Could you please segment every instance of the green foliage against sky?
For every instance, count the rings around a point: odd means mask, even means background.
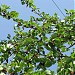
[[[50,15],[45,13],[46,12],[40,12],[40,9],[35,6],[37,5],[34,5],[34,0],[21,0],[22,5],[25,5],[26,3],[26,7],[31,8],[32,12],[38,15],[39,17],[36,18],[33,16],[30,17],[30,20],[26,21],[22,19],[18,18],[19,13],[17,11],[13,11],[15,10],[9,12],[9,11],[11,7],[9,6],[4,4],[0,6],[0,16],[7,19],[8,20],[12,19],[12,20],[18,24],[13,25],[15,35],[11,39],[11,34],[8,33],[8,37],[7,35],[8,40],[0,40],[0,73],[2,74],[4,73],[6,75],[7,73],[11,75],[18,75],[19,72],[19,75],[55,75],[54,71],[49,70],[49,68],[53,65],[57,63],[58,64],[57,71],[57,75],[74,75],[75,71],[75,11],[73,10],[69,10],[65,9],[66,15],[64,19],[62,20],[58,17],[57,13],[51,16]],[[65,52],[69,52],[67,51],[71,51],[71,55],[64,54]],[[10,63],[9,64],[9,59],[12,55],[12,59]],[[28,29],[28,31],[25,30]]]

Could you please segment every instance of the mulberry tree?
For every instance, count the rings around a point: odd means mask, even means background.
[[[34,0],[21,0],[21,4],[24,5],[26,5],[26,7],[30,8],[33,13],[38,15],[40,17],[35,18],[34,16],[30,16],[30,20],[27,21],[18,17],[19,15],[19,13],[18,12],[13,10],[14,11],[9,11],[11,7],[7,5],[4,4],[0,6],[0,16],[8,20],[12,19],[12,20],[17,23],[13,26],[15,35],[11,38],[11,34],[8,33],[7,38],[7,40],[0,40],[0,71],[1,75],[20,75],[55,75],[55,72],[49,69],[51,66],[57,63],[57,75],[74,75],[75,73],[75,11],[73,10],[69,10],[65,9],[66,15],[64,19],[62,20],[58,17],[57,13],[51,16],[50,15],[45,13],[46,12],[41,12],[39,8],[36,7],[36,5],[34,5]],[[9,59],[12,55],[12,59],[10,63],[9,64]],[[70,52],[72,53],[70,55],[64,54],[67,53]],[[27,29],[28,31],[25,30]]]

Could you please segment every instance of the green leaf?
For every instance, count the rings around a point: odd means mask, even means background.
[[[46,70],[45,73],[47,75],[52,75],[51,71],[50,70]]]
[[[70,10],[71,13],[74,13],[75,11],[74,10]]]
[[[66,8],[65,10],[67,14],[69,12]]]
[[[17,18],[19,14],[19,13],[15,11],[11,11],[10,14],[11,17],[13,18]]]
[[[64,46],[62,47],[61,48],[62,52],[66,52],[67,50],[68,49]]]
[[[4,4],[1,5],[2,10],[10,9],[10,6],[8,6]]]

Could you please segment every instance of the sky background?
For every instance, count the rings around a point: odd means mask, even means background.
[[[21,5],[21,4],[20,0],[0,0],[0,7],[1,5],[1,4],[5,4],[9,6],[10,6],[11,9],[8,11],[14,10],[18,12],[19,12],[19,18],[21,18],[25,20],[29,20],[30,16],[35,16],[36,17],[38,16],[31,12],[31,11],[28,7],[27,9],[25,5]],[[62,20],[64,17],[58,9],[54,4],[52,1],[53,0],[34,0],[35,5],[39,8],[40,8],[41,12],[43,11],[50,14],[51,15],[53,15],[55,12],[58,13],[58,17],[59,15]],[[16,23],[17,22],[13,22],[12,18],[11,20],[7,20],[3,18],[0,16],[0,40],[6,39],[8,33],[12,35],[13,37],[14,35],[14,31],[13,27]],[[59,7],[66,16],[65,11],[64,9],[69,9],[67,10],[75,9],[75,0],[54,0]],[[50,68],[54,68],[54,71],[57,66],[55,66],[57,65],[53,66]]]

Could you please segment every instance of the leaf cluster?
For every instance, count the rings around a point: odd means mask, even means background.
[[[39,17],[35,18],[34,16],[31,16],[29,21],[26,21],[22,19],[18,18],[19,13],[15,11],[13,11],[9,12],[8,10],[10,7],[6,5],[1,5],[0,10],[0,16],[9,20],[11,19],[15,22],[17,23],[14,27],[14,32],[15,34],[12,39],[10,34],[7,35],[8,40],[1,40],[0,43],[0,53],[1,51],[0,58],[0,63],[1,65],[0,70],[1,74],[2,72],[6,74],[9,73],[11,75],[17,75],[19,73],[21,75],[42,75],[40,74],[47,75],[54,75],[54,72],[47,69],[49,68],[53,65],[57,63],[58,63],[57,72],[58,75],[66,75],[70,74],[73,75],[70,73],[75,73],[75,51],[74,53],[75,48],[72,47],[75,45],[75,11],[73,10],[68,11],[68,10],[64,9],[66,10],[66,16],[62,21],[58,16],[56,12],[52,17],[44,12],[40,12],[40,10],[34,5],[34,1],[32,0],[21,0],[22,5],[26,4],[26,6],[31,8],[32,12],[38,15]],[[70,56],[69,56],[66,54],[63,53],[67,52],[71,50],[72,52]],[[10,57],[12,57],[12,59],[9,64],[9,61]],[[64,45],[67,44],[66,46]],[[71,48],[73,49],[70,49]],[[5,62],[7,63],[4,63]]]

